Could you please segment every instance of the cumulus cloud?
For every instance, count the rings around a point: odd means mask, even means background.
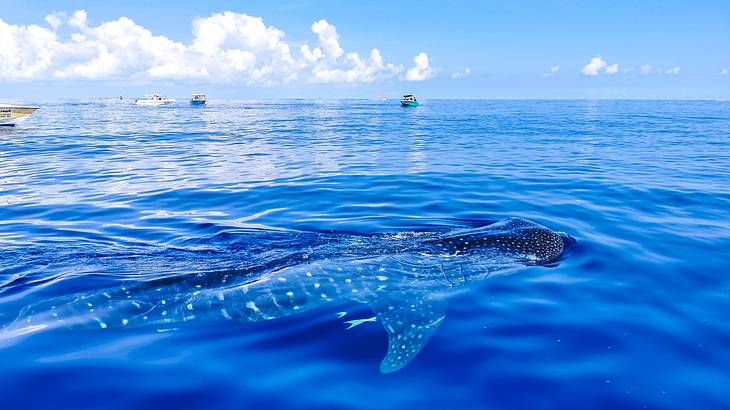
[[[8,25],[0,18],[0,36],[3,40],[3,44],[0,48],[0,79],[27,79],[40,77],[51,68],[58,54],[62,52],[63,46],[58,40],[54,31],[35,25],[23,26]]]
[[[430,66],[429,56],[424,52],[421,52],[413,58],[414,66],[407,71],[406,74],[405,79],[409,81],[421,81],[426,80],[432,78],[436,75],[438,71]]]
[[[617,64],[613,64],[608,66],[605,68],[605,73],[609,75],[611,75],[615,74],[619,72],[619,65]]]
[[[82,29],[86,27],[87,19],[87,14],[85,10],[78,10],[73,13],[72,17],[68,20],[69,25]]]
[[[53,13],[51,14],[46,16],[44,19],[54,31],[58,29],[62,24],[62,22],[63,14],[59,13]]]
[[[680,73],[681,69],[682,68],[678,66],[673,68],[672,68],[665,71],[666,74],[672,75],[676,75]]]
[[[344,50],[340,44],[340,37],[335,26],[323,19],[312,23],[311,30],[316,37],[316,45],[305,44],[293,49],[286,40],[284,31],[265,24],[262,18],[228,11],[194,19],[192,41],[188,43],[174,41],[164,36],[157,35],[126,17],[102,23],[97,26],[90,24],[85,10],[77,10],[68,17],[62,13],[53,13],[44,18],[50,29],[34,25],[22,26],[8,24],[0,18],[0,38],[4,39],[0,51],[0,79],[8,80],[29,79],[56,79],[75,78],[104,80],[109,79],[148,80],[191,80],[266,85],[298,80],[306,82],[370,82],[399,75],[404,71],[403,66],[386,62],[378,48],[372,48],[367,56]],[[422,52],[414,58],[415,66],[406,73],[407,80],[419,80],[433,77],[437,73],[430,65],[427,55]],[[63,39],[57,32],[64,23],[73,30]]]
[[[602,59],[600,55],[592,58],[589,63],[582,68],[582,74],[588,76],[594,76],[598,75],[599,71],[607,65],[606,61]]]
[[[543,76],[547,77],[548,76],[552,76],[556,74],[560,71],[561,66],[560,65],[557,65],[550,67],[549,71],[543,74]]]
[[[379,49],[373,48],[370,52],[369,58],[364,58],[355,52],[345,53],[339,42],[339,36],[335,26],[323,19],[312,24],[311,31],[318,36],[319,46],[311,50],[307,44],[300,46],[300,51],[305,61],[311,65],[311,75],[312,81],[325,83],[340,82],[372,82],[378,79],[396,75],[402,71],[402,67],[389,63],[385,63]],[[348,68],[342,68],[343,62]]]
[[[455,79],[458,79],[463,78],[470,75],[471,73],[471,69],[467,67],[462,71],[455,72],[451,74],[451,77]]]
[[[324,50],[324,55],[331,60],[335,60],[344,54],[344,52],[339,43],[339,36],[334,25],[332,25],[323,19],[316,22],[312,25],[311,29],[318,37],[321,48]]]
[[[651,74],[653,71],[653,67],[651,64],[647,64],[642,66],[639,68],[640,73],[643,75]]]
[[[345,56],[345,60],[350,64],[351,68],[347,69],[335,68],[329,68],[325,66],[317,66],[312,72],[314,77],[314,81],[326,83],[337,82],[372,82],[380,78],[395,75],[400,72],[402,68],[389,63],[385,64],[379,50],[372,48],[369,59],[364,59],[357,53],[349,53]]]

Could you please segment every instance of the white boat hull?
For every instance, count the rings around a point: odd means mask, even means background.
[[[153,100],[143,99],[139,99],[135,101],[136,106],[137,105],[148,106],[157,106],[171,104],[176,102],[176,100],[174,99],[167,99]]]
[[[39,107],[24,106],[0,105],[0,125],[15,125],[24,121],[28,119]]]

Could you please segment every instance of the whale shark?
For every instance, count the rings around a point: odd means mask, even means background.
[[[99,329],[146,326],[154,327],[177,325],[188,322],[207,323],[213,321],[257,322],[276,319],[316,309],[326,304],[345,300],[368,304],[388,334],[388,350],[380,365],[380,372],[391,373],[408,365],[424,347],[445,318],[448,296],[453,289],[500,274],[508,274],[529,266],[555,266],[569,254],[575,243],[571,236],[522,218],[510,218],[477,228],[462,228],[437,231],[392,233],[371,235],[318,233],[291,235],[277,233],[273,245],[265,246],[265,234],[255,238],[259,246],[247,248],[248,256],[257,262],[232,271],[168,276],[58,297],[26,306],[20,310],[16,319],[0,330],[0,341],[22,338],[43,331],[65,328],[92,328]],[[352,326],[371,319],[352,322]]]

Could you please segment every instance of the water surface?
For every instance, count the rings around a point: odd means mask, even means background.
[[[523,217],[576,237],[578,244],[572,255],[553,268],[532,266],[461,289],[450,297],[445,320],[429,344],[408,367],[386,376],[377,371],[388,342],[381,324],[368,322],[348,330],[344,321],[373,316],[366,305],[346,302],[262,323],[209,322],[173,330],[149,328],[56,331],[41,333],[0,349],[0,394],[9,408],[74,407],[279,408],[569,408],[581,403],[610,408],[724,408],[730,401],[730,320],[730,253],[730,103],[708,101],[428,101],[413,110],[390,101],[211,101],[204,109],[186,106],[140,107],[118,102],[47,102],[22,126],[0,129],[0,324],[12,322],[26,305],[52,298],[153,278],[240,270],[252,262],[249,233],[266,230],[367,235],[480,226],[509,217]]]

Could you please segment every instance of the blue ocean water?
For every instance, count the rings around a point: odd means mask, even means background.
[[[730,176],[730,103],[710,101],[429,101],[416,108],[402,108],[392,101],[287,101],[211,101],[204,109],[187,106],[138,107],[122,102],[48,102],[23,125],[0,129],[0,326],[22,317],[23,307],[50,299],[154,279],[237,272],[253,263],[265,265],[270,251],[292,247],[286,240],[267,250],[255,241],[255,233],[269,231],[364,235],[394,234],[484,225],[510,217],[523,217],[577,238],[575,250],[555,267],[531,266],[464,286],[449,295],[445,321],[413,362],[400,371],[382,375],[377,368],[387,349],[386,330],[376,321],[349,328],[345,321],[373,316],[368,305],[343,301],[279,319],[254,323],[212,321],[166,328],[53,329],[0,346],[0,394],[4,408],[339,408],[346,409],[461,408],[728,408],[730,404]]]

